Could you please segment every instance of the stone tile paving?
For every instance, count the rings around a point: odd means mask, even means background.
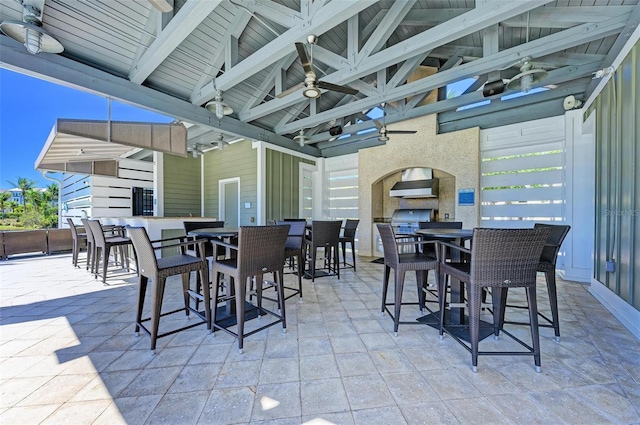
[[[244,353],[239,355],[234,337],[224,333],[208,334],[204,325],[159,339],[155,355],[150,351],[148,335],[134,336],[134,311],[136,300],[136,276],[130,273],[109,278],[106,287],[83,269],[73,269],[70,255],[48,256],[18,256],[0,263],[0,424],[139,424],[150,423],[187,424],[462,424],[467,423],[640,424],[640,342],[588,293],[587,286],[559,280],[559,292],[562,340],[555,343],[552,329],[541,327],[542,373],[535,373],[532,357],[480,356],[478,374],[470,370],[470,354],[450,338],[439,339],[437,330],[424,325],[401,325],[397,337],[393,336],[393,321],[380,313],[382,266],[360,257],[357,272],[342,270],[340,281],[331,276],[304,282],[304,301],[294,297],[287,301],[287,333],[278,325],[245,338]],[[172,279],[167,287],[164,308],[175,308],[182,303],[179,279]],[[161,318],[161,328],[170,329],[190,321],[180,314]],[[415,277],[408,273],[403,299],[415,300]],[[507,337],[494,342],[491,337],[481,343],[488,349],[511,347]],[[538,293],[540,309],[549,312],[542,274]],[[402,310],[403,321],[421,316],[414,305]],[[527,340],[528,327],[512,325],[513,333]],[[264,317],[246,324],[249,330],[271,319]],[[526,318],[521,310],[508,310],[510,318]],[[512,291],[510,302],[522,300],[522,295]]]

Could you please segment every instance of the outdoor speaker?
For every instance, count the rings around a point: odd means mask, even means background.
[[[485,83],[483,90],[483,96],[486,97],[492,96],[494,95],[503,93],[505,86],[505,85],[502,80],[496,80],[498,81],[489,82]]]
[[[330,135],[332,136],[336,136],[342,134],[342,127],[338,125],[338,126],[331,127],[329,130]]]

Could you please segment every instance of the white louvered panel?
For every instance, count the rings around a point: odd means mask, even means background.
[[[332,188],[330,191],[330,197],[335,198],[357,198],[358,196],[358,187],[356,186],[357,187],[341,188]]]
[[[556,187],[533,187],[513,189],[489,190],[482,191],[482,202],[487,203],[502,202],[506,199],[517,201],[533,201],[556,200],[563,200],[563,187],[560,186]]]
[[[524,156],[500,160],[488,161],[484,161],[482,164],[482,170],[483,174],[487,173],[496,172],[517,170],[536,169],[541,168],[562,167],[564,158],[561,151],[557,153],[551,154]]]
[[[132,217],[132,208],[117,208],[97,207],[93,207],[89,215],[90,218],[94,218],[107,217],[111,218],[120,217]]]
[[[119,168],[123,168],[130,169],[145,171],[149,172],[153,172],[153,162],[149,161],[145,161],[128,159],[120,159],[118,163]]]
[[[540,141],[546,142],[556,140],[561,140],[564,135],[564,122],[562,116],[499,127],[481,132],[481,151],[517,146],[527,146],[536,145]]]
[[[481,205],[481,217],[562,217],[564,208],[563,204],[529,204],[517,204],[495,205]]]
[[[95,197],[107,197],[111,196],[114,197],[131,198],[132,192],[131,187],[113,187],[97,186],[93,185],[92,195]]]
[[[481,179],[481,188],[505,187],[525,185],[537,185],[563,183],[563,170],[552,170],[554,171],[530,172],[511,174],[506,174],[487,176],[483,176]]]
[[[541,141],[535,144],[535,146],[516,146],[507,148],[493,149],[482,149],[482,158],[485,159],[492,158],[515,155],[521,155],[536,152],[546,152],[558,150],[562,150],[564,145],[563,140],[554,140],[552,141]]]
[[[534,223],[545,222],[544,220],[537,220],[533,218],[527,218],[525,219],[503,220],[482,220],[482,228],[506,228],[510,229],[517,228],[534,228]]]
[[[331,199],[330,202],[330,209],[335,209],[354,208],[355,206],[356,210],[358,206],[357,203],[357,199]]]
[[[94,196],[92,199],[92,206],[95,210],[95,208],[132,208],[132,200],[130,199],[115,198],[109,197],[100,197]]]
[[[142,180],[139,182],[131,182],[136,186],[141,186],[145,187],[150,184],[152,185],[153,181],[153,172],[143,171],[138,170],[124,169],[120,168],[118,172],[121,179]]]

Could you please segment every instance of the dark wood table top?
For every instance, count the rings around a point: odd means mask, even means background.
[[[473,229],[456,229],[436,228],[431,229],[420,229],[415,231],[416,234],[424,236],[436,238],[451,239],[468,239],[472,238],[473,234]]]
[[[239,232],[239,228],[223,227],[217,228],[206,228],[196,229],[188,232],[188,236],[204,237],[209,238],[215,238],[230,237],[237,236]]]

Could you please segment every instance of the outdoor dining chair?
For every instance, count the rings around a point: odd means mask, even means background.
[[[539,373],[541,364],[536,295],[536,272],[544,244],[550,232],[549,228],[523,229],[504,229],[474,228],[473,233],[472,246],[470,250],[448,242],[438,241],[440,278],[439,283],[440,323],[440,337],[443,338],[445,332],[466,348],[472,354],[472,370],[477,373],[478,355],[533,355],[536,369]],[[525,288],[528,303],[532,342],[531,346],[503,329],[503,324],[500,317],[501,301],[506,288],[521,287]],[[502,331],[523,347],[527,351],[479,351],[480,318],[483,290],[491,288],[493,307],[493,322],[491,326],[496,340]],[[449,276],[465,283],[469,313],[469,324],[456,325],[445,323],[446,295],[446,286],[448,281],[444,276]],[[470,262],[446,262],[444,256],[447,248],[464,252],[470,255]],[[470,345],[457,334],[456,329],[468,326]]]
[[[125,248],[132,243],[130,237],[121,236],[120,229],[113,227],[105,232],[99,220],[88,220],[87,223],[93,237],[94,251],[92,263],[94,266],[92,272],[97,280],[100,266],[102,262],[102,280],[105,285],[111,249],[116,247],[120,252],[120,264],[123,269],[129,270],[129,260]],[[118,264],[116,253],[114,251],[114,264]]]
[[[556,282],[556,264],[559,251],[561,246],[571,227],[568,225],[552,225],[540,223],[535,223],[533,228],[547,228],[551,230],[543,249],[538,266],[537,271],[545,274],[547,289],[551,312],[551,319],[538,310],[538,315],[548,323],[543,324],[539,324],[539,327],[550,327],[554,329],[555,337],[556,342],[560,340],[560,335],[558,305]],[[506,307],[517,308],[527,308],[519,305],[506,304],[507,294],[506,289],[503,294],[501,317],[504,323],[515,324],[524,324],[520,322],[510,321],[504,321]]]
[[[71,230],[73,243],[72,246],[72,263],[74,267],[78,267],[79,252],[83,249],[87,249],[87,233],[82,227],[80,232],[78,228],[74,223],[72,218],[68,217],[67,221]],[[90,255],[87,253],[87,257]]]
[[[359,220],[355,219],[346,219],[344,227],[342,231],[342,235],[340,236],[339,241],[341,247],[344,267],[351,267],[356,270],[355,238],[355,236],[359,222]],[[352,263],[348,264],[346,261],[346,252],[347,244],[349,244],[351,249]]]
[[[342,222],[338,220],[323,221],[313,220],[311,228],[311,234],[306,236],[304,250],[311,266],[306,270],[310,271],[312,282],[315,282],[316,273],[317,251],[320,247],[324,249],[324,265],[323,269],[330,274],[335,274],[340,280],[340,266],[338,250],[339,248],[339,241]]]
[[[199,245],[199,252],[204,253],[205,239],[186,241],[184,237],[171,238],[151,241],[144,227],[127,227],[127,231],[132,243],[136,254],[139,279],[135,332],[137,336],[141,329],[151,336],[151,350],[155,351],[157,339],[206,323],[208,331],[211,329],[210,296],[209,285],[203,285],[202,294],[191,290],[189,285],[191,272],[195,272],[200,275],[201,281],[208,282],[208,265],[205,256],[192,256],[186,254],[186,247],[191,244]],[[167,312],[162,312],[163,299],[168,277],[181,274],[184,302],[184,307]],[[159,333],[159,318],[183,311],[188,316],[193,312],[203,321],[195,323],[191,323],[164,333]],[[150,298],[152,303],[150,317],[143,318],[144,303],[149,279],[154,287]],[[155,251],[161,249],[165,252],[169,249],[177,249],[178,253],[167,257],[157,258]],[[202,301],[204,308],[204,314],[189,305],[191,299]],[[146,321],[151,321],[150,329],[144,325]],[[154,244],[163,244],[155,247]]]
[[[394,335],[397,336],[399,324],[421,324],[421,322],[413,321],[400,321],[401,307],[405,305],[418,305],[422,314],[425,303],[425,290],[427,283],[427,270],[436,270],[436,280],[438,276],[438,261],[436,257],[424,253],[418,248],[427,245],[435,245],[434,241],[421,241],[417,239],[410,239],[403,237],[399,240],[391,225],[378,223],[377,227],[383,244],[384,258],[384,268],[381,311],[383,316],[386,311],[394,321]],[[405,276],[407,271],[415,271],[418,296],[418,302],[402,302]],[[386,302],[389,283],[390,270],[394,268],[394,300],[391,304]],[[416,248],[407,253],[400,248],[410,246]],[[393,313],[389,310],[388,306],[393,306]]]
[[[296,221],[286,220],[284,221],[277,221],[275,225],[284,225],[289,226],[288,235],[285,244],[285,259],[289,261],[289,268],[297,275],[298,287],[295,288],[285,285],[284,288],[294,291],[285,296],[285,300],[297,294],[301,300],[303,298],[302,291],[302,277],[305,271],[305,264],[303,250],[304,237],[306,230],[306,221]]]
[[[283,332],[286,332],[286,319],[283,283],[283,271],[285,259],[285,245],[289,226],[240,226],[237,245],[215,240],[214,245],[228,248],[236,253],[224,259],[217,257],[213,259],[212,280],[214,285],[213,292],[214,299],[211,320],[213,330],[222,330],[238,338],[238,349],[242,354],[244,338],[278,323],[282,323]],[[279,314],[262,306],[262,289],[265,282],[264,275],[270,273],[275,275],[274,282],[278,295]],[[257,309],[259,317],[263,312],[278,319],[245,333],[245,312],[249,309]],[[218,316],[218,303],[235,301],[235,322],[230,322]],[[247,305],[246,301],[247,284],[247,279],[255,279],[256,305]],[[222,296],[220,289],[222,274],[233,281],[227,285],[226,293]],[[237,324],[236,332],[230,329]]]

